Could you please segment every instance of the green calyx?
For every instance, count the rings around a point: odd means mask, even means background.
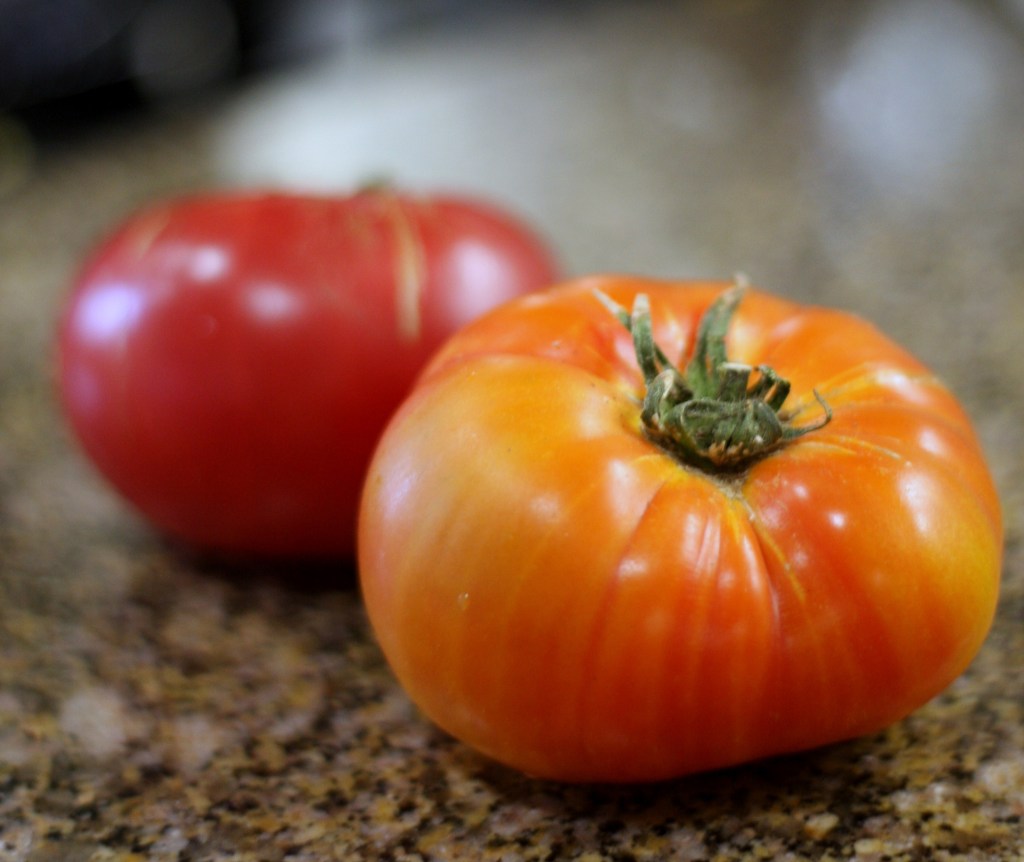
[[[636,355],[646,386],[641,416],[648,437],[684,462],[712,472],[737,471],[791,441],[823,427],[832,419],[832,410],[815,389],[814,394],[825,415],[815,424],[794,426],[782,409],[791,386],[767,365],[752,366],[727,360],[725,338],[734,313],[743,296],[744,288],[740,284],[721,294],[702,317],[697,332],[694,351],[683,372],[677,369],[656,343],[653,336],[648,296],[637,294],[631,313],[597,290],[596,296],[632,334]]]

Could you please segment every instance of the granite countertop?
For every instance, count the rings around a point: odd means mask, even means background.
[[[458,35],[419,34],[396,46],[191,104],[152,110],[35,143],[13,121],[0,117],[0,862],[310,862],[324,860],[861,860],[1021,860],[1024,854],[1024,489],[1019,430],[1024,419],[1024,148],[1024,28],[951,2],[868,4],[836,30],[833,4],[792,4],[787,21],[776,21],[764,4],[580,4],[578,21],[557,12],[527,25]],[[287,564],[216,560],[174,546],[147,530],[86,465],[57,414],[50,384],[53,322],[76,261],[109,224],[148,199],[212,185],[260,182],[342,185],[383,167],[418,185],[463,185],[505,197],[549,232],[572,272],[626,269],[661,275],[747,274],[771,290],[802,300],[841,305],[876,321],[943,375],[975,419],[1002,496],[1007,532],[1002,598],[993,630],[976,661],[945,693],[883,733],[811,752],[658,784],[620,787],[560,785],[533,780],[488,762],[435,729],[416,712],[390,675],[366,623],[351,562]],[[451,85],[428,106],[438,125],[460,132],[449,140],[394,98],[411,75],[426,86]],[[453,55],[487,73],[454,77]],[[403,146],[406,128],[424,128],[418,147]],[[303,158],[287,149],[305,127]],[[518,110],[528,131],[509,134]],[[858,109],[869,133],[856,138]]]

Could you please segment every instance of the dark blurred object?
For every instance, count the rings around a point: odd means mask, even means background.
[[[117,102],[130,97],[158,97],[196,90],[234,74],[239,67],[240,25],[239,5],[217,0],[0,0],[0,105],[7,109],[28,109],[90,94]]]
[[[303,59],[463,5],[452,0],[169,0],[0,0],[0,112],[17,112],[31,123],[90,119],[129,107],[203,92],[250,72],[285,62]]]

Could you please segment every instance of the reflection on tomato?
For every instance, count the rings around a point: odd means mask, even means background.
[[[367,463],[383,426],[432,352],[453,330],[500,302],[551,283],[557,277],[552,257],[539,237],[517,219],[481,201],[441,196],[421,199],[383,189],[340,198],[248,193],[221,193],[170,201],[133,215],[96,249],[81,271],[63,314],[59,335],[59,385],[64,410],[89,456],[116,488],[162,530],[196,545],[235,552],[283,555],[334,555],[352,552],[358,496]]]
[[[801,306],[750,289],[742,299],[719,283],[672,284],[628,278],[592,278],[508,304],[459,332],[437,355],[389,426],[370,467],[360,518],[360,574],[368,611],[384,653],[411,697],[440,726],[493,758],[532,774],[556,779],[621,781],[663,778],[807,748],[872,732],[906,715],[948,685],[974,657],[994,617],[1001,560],[1001,509],[976,437],[956,400],[926,368],[862,320],[838,311]],[[616,318],[594,290],[634,313]]]

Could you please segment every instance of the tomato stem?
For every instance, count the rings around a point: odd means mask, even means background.
[[[753,366],[728,360],[725,342],[731,321],[746,289],[739,284],[721,294],[703,315],[698,326],[692,356],[682,372],[668,358],[654,340],[648,296],[636,295],[631,313],[599,291],[596,296],[632,334],[637,361],[644,378],[646,389],[640,414],[647,434],[652,440],[684,462],[714,472],[743,469],[753,461],[806,434],[824,427],[832,418],[831,408],[815,389],[813,393],[825,415],[814,424],[797,426],[781,411],[790,391],[790,383],[766,365]]]

